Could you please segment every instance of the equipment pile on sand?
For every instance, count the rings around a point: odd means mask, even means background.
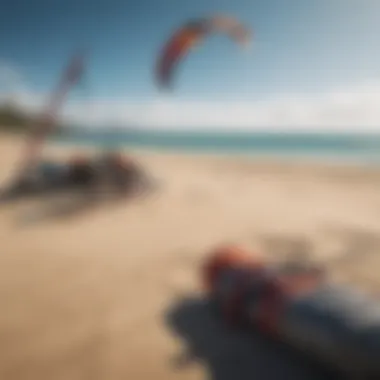
[[[222,318],[234,325],[238,324],[252,327],[273,339],[284,342],[308,354],[318,360],[342,372],[352,379],[380,379],[380,301],[370,297],[354,288],[334,283],[318,268],[300,267],[293,271],[281,265],[270,266],[260,258],[238,247],[228,246],[217,250],[207,261],[202,274],[208,295],[213,302]]]
[[[42,161],[20,176],[7,187],[0,195],[0,199],[4,201],[13,201],[21,199],[70,192],[83,193],[95,195],[106,194],[131,196],[138,195],[152,188],[153,182],[136,162],[136,161],[128,157],[113,153],[99,156],[89,157],[76,157],[66,162]]]

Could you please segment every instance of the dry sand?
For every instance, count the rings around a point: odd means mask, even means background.
[[[311,371],[301,359],[279,355],[279,349],[260,339],[243,338],[240,332],[226,331],[204,306],[194,298],[199,290],[198,268],[210,248],[224,242],[236,242],[263,253],[269,259],[281,259],[293,254],[303,254],[328,265],[333,276],[358,283],[372,291],[380,290],[379,232],[380,228],[380,171],[362,168],[256,161],[245,159],[136,152],[135,156],[160,182],[160,191],[135,203],[126,202],[108,205],[66,218],[25,222],[27,216],[40,210],[42,205],[37,203],[1,207],[0,213],[0,378],[6,380],[62,380],[205,379],[220,380],[323,379],[323,375]],[[0,135],[0,181],[6,181],[20,154],[20,141]],[[191,352],[198,360],[186,362],[184,354]],[[51,154],[67,154],[62,149],[52,148]]]

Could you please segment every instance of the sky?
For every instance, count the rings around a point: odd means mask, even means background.
[[[90,51],[84,80],[70,95],[69,101],[62,112],[67,120],[96,127],[105,125],[136,126],[143,128],[185,129],[192,128],[288,130],[292,129],[309,130],[361,129],[380,130],[380,2],[371,0],[104,0],[4,0],[0,14],[0,94],[2,99],[12,98],[27,109],[40,110],[58,79],[58,75],[75,49],[84,46]],[[164,94],[157,89],[154,79],[154,65],[164,44],[174,30],[190,19],[212,15],[216,13],[226,13],[238,19],[254,32],[252,47],[249,52],[244,52],[225,36],[211,36],[184,58],[175,77],[175,85],[172,93]]]

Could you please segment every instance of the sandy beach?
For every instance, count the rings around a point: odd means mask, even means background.
[[[290,163],[242,158],[137,152],[133,155],[160,183],[156,193],[132,203],[127,201],[105,205],[66,218],[30,219],[44,206],[36,202],[2,206],[0,213],[0,378],[10,380],[82,380],[187,379],[191,380],[322,379],[323,375],[313,371],[301,360],[292,356],[284,360],[278,350],[262,340],[243,337],[240,332],[226,331],[196,298],[200,291],[199,268],[210,249],[224,242],[238,243],[258,252],[269,260],[280,260],[298,254],[326,265],[337,280],[353,282],[375,293],[380,292],[380,217],[380,169],[305,163]],[[21,141],[0,135],[0,182],[5,183],[20,156]],[[68,148],[50,147],[47,155],[67,155]],[[182,360],[189,350],[198,360]]]

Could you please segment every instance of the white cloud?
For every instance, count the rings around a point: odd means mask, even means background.
[[[0,81],[1,85],[7,84],[10,85],[18,84],[18,83],[22,82],[22,77],[20,71],[14,65],[10,65],[5,62],[0,60]]]
[[[5,98],[9,99],[12,98],[16,98],[23,94],[26,90],[25,81],[20,71],[16,66],[8,64],[0,59],[0,100],[4,101]]]
[[[177,101],[174,97],[170,99],[160,99],[143,102],[135,102],[130,99],[106,100],[95,100],[91,103],[71,105],[67,109],[66,114],[72,118],[85,123],[91,122],[100,125],[106,124],[111,121],[118,124],[146,127],[178,129],[190,127],[195,128],[248,129],[315,130],[343,130],[347,129],[372,130],[380,130],[380,81],[333,90],[324,94],[312,95],[283,95],[269,98],[259,101],[214,102],[198,101]]]
[[[326,93],[318,94],[303,94],[293,95],[285,94],[269,97],[260,101],[213,102],[209,101],[177,101],[174,94],[170,97],[159,97],[155,99],[135,100],[127,98],[102,99],[98,98],[68,102],[63,111],[64,118],[72,122],[82,124],[91,125],[95,127],[113,125],[139,127],[144,128],[183,129],[190,128],[234,130],[240,129],[247,130],[263,129],[268,130],[300,130],[304,131],[315,130],[365,130],[380,131],[380,80],[376,79],[365,83],[353,84],[344,88],[332,89]],[[16,100],[24,108],[31,111],[41,110],[46,98],[45,94],[38,94],[18,84],[16,92],[12,89],[17,95]],[[19,79],[17,72],[4,65],[0,66],[0,80],[6,71]]]

